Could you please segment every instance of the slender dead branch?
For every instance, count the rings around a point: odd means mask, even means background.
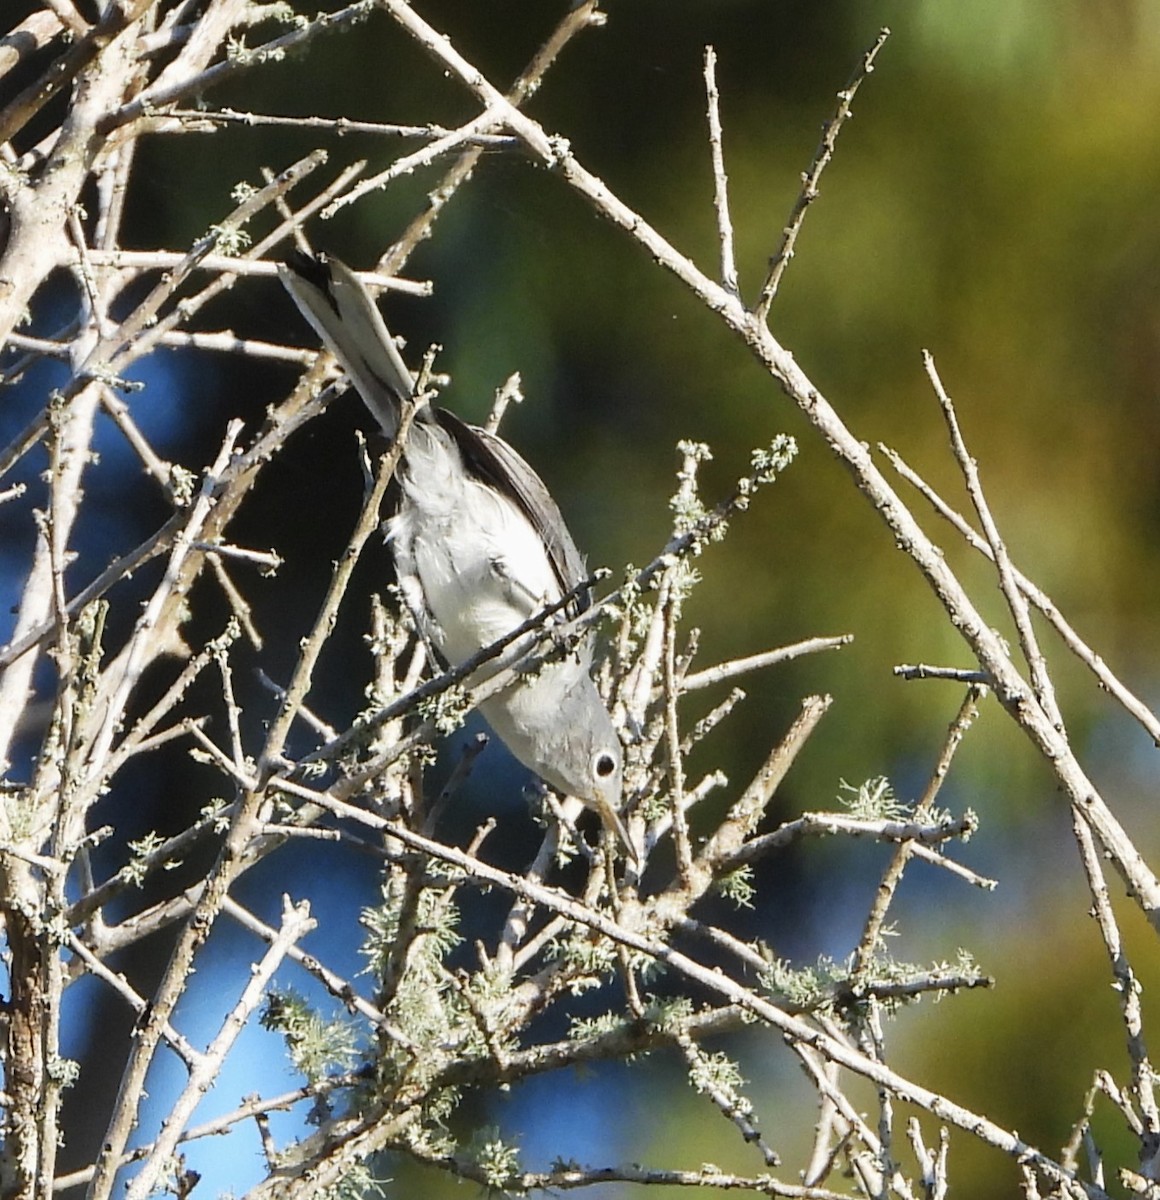
[[[833,115],[823,126],[822,138],[810,167],[802,176],[802,186],[787,224],[783,230],[780,245],[770,262],[769,270],[753,310],[757,321],[766,322],[786,270],[796,251],[796,244],[809,207],[818,198],[820,178],[833,156],[839,134],[852,114],[852,104],[861,83],[875,68],[875,60],[890,35],[890,30],[884,27],[863,57],[858,69],[844,90],[838,93],[838,105]]]

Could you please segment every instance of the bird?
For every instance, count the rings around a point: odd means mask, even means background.
[[[523,457],[501,437],[433,404],[419,403],[397,468],[399,503],[385,526],[402,594],[428,640],[449,665],[459,665],[574,591],[574,613],[590,607],[584,560],[545,484]],[[640,860],[622,818],[623,751],[609,712],[592,679],[593,637],[590,633],[572,650],[479,703],[481,714],[516,759],[550,786],[594,810],[634,862]],[[335,357],[389,441],[398,435],[403,404],[416,401],[416,382],[372,297],[353,271],[336,257],[295,251],[277,266],[280,278],[300,312]],[[472,678],[477,683],[499,668],[483,666]]]

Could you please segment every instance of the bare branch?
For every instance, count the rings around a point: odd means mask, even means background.
[[[729,210],[728,183],[724,162],[716,71],[717,56],[712,46],[705,48],[704,61],[704,74],[708,107],[708,126],[714,186],[714,206],[717,223],[720,252],[720,281],[723,287],[734,295],[739,295],[739,285],[734,249],[733,227]]]
[[[838,105],[834,114],[823,126],[822,138],[810,167],[802,176],[802,185],[787,226],[783,229],[780,247],[773,258],[753,312],[758,321],[765,322],[778,291],[782,277],[794,255],[797,241],[809,207],[817,197],[820,177],[834,155],[838,134],[852,114],[853,100],[864,78],[874,70],[876,57],[890,35],[890,30],[884,27],[863,57],[861,64],[844,90],[838,93]]]
[[[1023,574],[1013,567],[1013,576],[1020,589],[1053,626],[1070,651],[1095,674],[1102,688],[1106,690],[1139,722],[1156,744],[1160,746],[1160,722],[1150,709],[1123,684],[1102,659],[1078,634],[1047,595]],[[936,512],[950,523],[974,549],[990,558],[993,553],[989,544],[972,529],[963,517],[942,500],[906,463],[896,451],[880,443],[879,448],[897,472],[929,501]]]

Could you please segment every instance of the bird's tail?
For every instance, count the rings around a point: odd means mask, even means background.
[[[278,266],[279,277],[301,312],[330,351],[334,353],[386,435],[392,439],[398,430],[400,401],[413,397],[415,382],[369,293],[353,272],[338,259],[327,256],[312,257],[296,251]]]

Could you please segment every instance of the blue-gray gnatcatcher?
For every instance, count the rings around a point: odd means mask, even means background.
[[[584,580],[584,562],[546,486],[520,455],[494,433],[466,424],[446,410],[424,404],[417,410],[398,470],[401,498],[387,530],[404,596],[437,650],[452,665],[463,662],[575,588]],[[608,712],[591,678],[592,637],[574,651],[481,703],[481,712],[515,757],[549,784],[596,811],[634,859],[638,856],[619,815],[622,787],[622,751]],[[373,301],[354,273],[337,259],[296,254],[279,268],[280,278],[308,322],[335,356],[389,439],[398,433],[401,401],[414,398],[415,382]],[[486,666],[473,679],[487,677]]]

